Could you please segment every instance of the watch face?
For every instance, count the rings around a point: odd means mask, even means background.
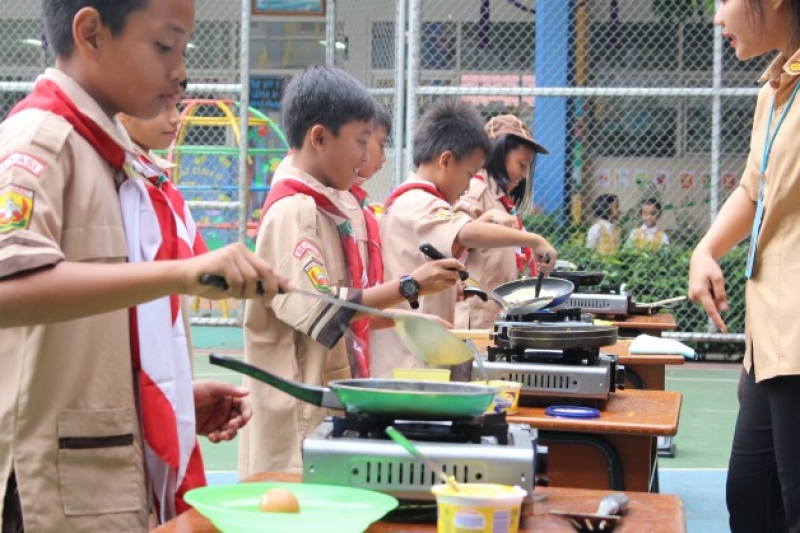
[[[403,296],[409,298],[417,296],[419,290],[418,285],[416,281],[412,279],[406,279],[401,282],[400,287],[401,292]]]

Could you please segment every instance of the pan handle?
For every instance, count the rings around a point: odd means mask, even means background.
[[[464,297],[475,296],[485,302],[488,300],[488,295],[483,290],[476,287],[466,286],[463,290]]]
[[[223,367],[246,375],[270,385],[302,401],[315,405],[331,409],[344,410],[342,403],[334,393],[328,388],[307,385],[284,379],[250,364],[228,356],[211,353],[208,360],[211,364]]]
[[[429,243],[424,242],[419,245],[419,250],[428,257],[433,260],[447,259],[447,257]],[[465,270],[461,270],[459,273],[459,277],[462,281],[466,281],[469,277],[469,273]]]

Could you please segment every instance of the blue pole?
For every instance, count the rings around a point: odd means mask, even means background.
[[[535,173],[535,204],[543,207],[548,214],[562,215],[566,202],[565,188],[569,165],[570,120],[568,116],[568,102],[566,97],[540,97],[536,97],[534,133],[535,137],[550,153],[537,158]],[[573,0],[537,0],[536,7],[535,77],[537,87],[567,87],[570,83],[570,73],[573,63],[570,29]]]

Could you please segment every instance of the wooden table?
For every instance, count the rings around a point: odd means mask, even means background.
[[[684,359],[683,355],[669,354],[629,354],[631,339],[619,339],[614,346],[600,348],[601,354],[616,355],[619,359],[619,363],[625,366],[626,372],[626,388],[632,388],[654,390],[665,390],[665,365],[684,365]]]
[[[658,336],[665,330],[673,330],[677,328],[677,324],[672,314],[664,313],[650,315],[636,315],[618,319],[608,319],[612,326],[619,327],[619,337],[634,337],[643,333]],[[598,319],[607,320],[601,316],[597,316]]]
[[[524,505],[520,533],[531,533],[543,531],[565,533],[574,531],[570,525],[564,520],[548,514],[549,510],[562,510],[572,512],[595,512],[599,500],[608,492],[579,489],[571,489],[547,487],[537,487],[534,492],[534,502],[530,505]],[[646,531],[650,533],[686,533],[685,514],[681,500],[675,496],[631,492],[627,494],[630,499],[628,511],[615,531],[619,533],[630,533]],[[212,524],[195,510],[191,510],[155,530],[152,533],[220,533]],[[374,523],[366,533],[436,533],[436,524],[408,524],[384,522]],[[296,474],[259,474],[250,479],[254,481],[282,481],[299,482],[300,476]]]
[[[677,433],[683,394],[678,392],[649,390],[627,390],[612,394],[599,418],[591,419],[562,418],[546,416],[544,407],[520,407],[516,415],[509,416],[509,421],[528,424],[539,430],[540,441],[549,447],[548,475],[551,486],[596,489],[608,489],[640,491],[658,490],[656,437],[661,436],[673,436]]]

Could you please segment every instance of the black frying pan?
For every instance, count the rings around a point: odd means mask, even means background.
[[[576,290],[582,287],[594,286],[599,284],[605,279],[605,273],[601,271],[556,271],[552,273],[552,275],[561,279],[567,280],[573,283],[576,288]]]

